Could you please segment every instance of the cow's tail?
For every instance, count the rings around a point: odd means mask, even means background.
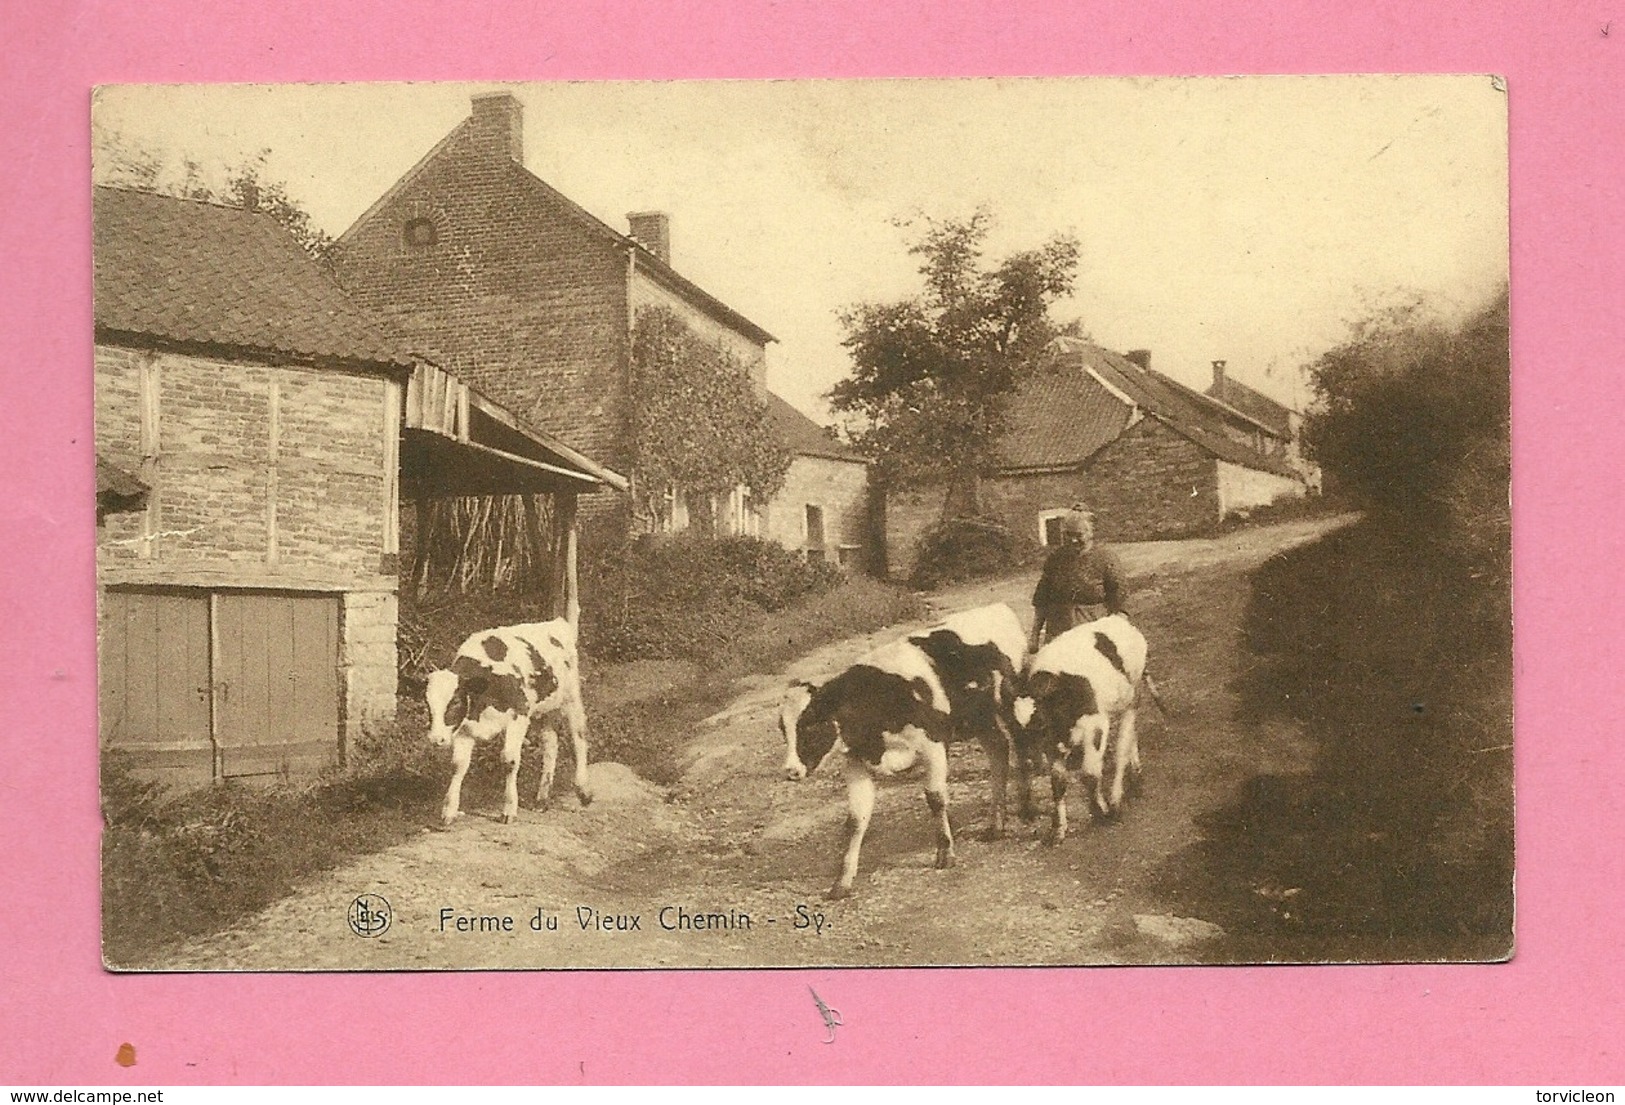
[[[1173,711],[1169,709],[1161,695],[1160,690],[1150,672],[1146,671],[1142,676],[1142,683],[1148,692],[1152,700],[1165,718],[1173,717]]]

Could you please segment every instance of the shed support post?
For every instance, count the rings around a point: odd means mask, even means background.
[[[427,543],[432,523],[431,502],[427,488],[420,488],[414,503],[416,514],[413,541],[413,558],[410,570],[409,581],[412,597],[417,598],[423,589],[423,583],[426,577]]]
[[[579,625],[580,610],[577,559],[578,531],[576,494],[562,491],[558,496],[560,511],[560,523],[563,543],[564,565],[563,595],[565,616],[571,625]]]

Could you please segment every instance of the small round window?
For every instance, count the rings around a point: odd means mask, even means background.
[[[407,245],[413,247],[426,247],[435,245],[439,236],[434,221],[423,216],[406,221],[404,228],[404,239]]]

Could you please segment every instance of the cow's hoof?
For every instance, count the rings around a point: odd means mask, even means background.
[[[1058,847],[1065,839],[1066,833],[1052,829],[1044,838],[1045,844],[1050,847]]]
[[[938,869],[950,869],[956,866],[957,860],[956,856],[951,853],[939,851],[936,858],[935,867]]]
[[[517,819],[517,814],[504,811],[500,818],[500,823],[505,824],[513,824]]]
[[[587,807],[591,805],[593,800],[593,795],[590,790],[584,787],[576,787],[576,793],[579,801],[582,807]]]
[[[981,832],[980,837],[984,842],[993,842],[1002,839],[1005,834],[1003,826],[990,825]]]
[[[826,892],[825,897],[828,900],[842,900],[850,897],[853,892],[851,887],[837,883]]]

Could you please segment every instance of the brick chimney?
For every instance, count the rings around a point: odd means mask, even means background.
[[[521,163],[523,155],[523,130],[522,107],[514,95],[506,90],[474,95],[472,99],[471,128],[476,144],[483,148],[504,154],[516,163]]]
[[[1133,349],[1124,354],[1124,358],[1144,370],[1150,371],[1151,351],[1146,349]]]
[[[627,217],[631,236],[662,261],[669,265],[671,261],[670,218],[668,213],[655,211],[629,213]]]
[[[1222,359],[1216,359],[1211,362],[1213,377],[1213,391],[1214,397],[1224,401],[1224,397],[1226,381],[1226,369],[1227,361]]]

